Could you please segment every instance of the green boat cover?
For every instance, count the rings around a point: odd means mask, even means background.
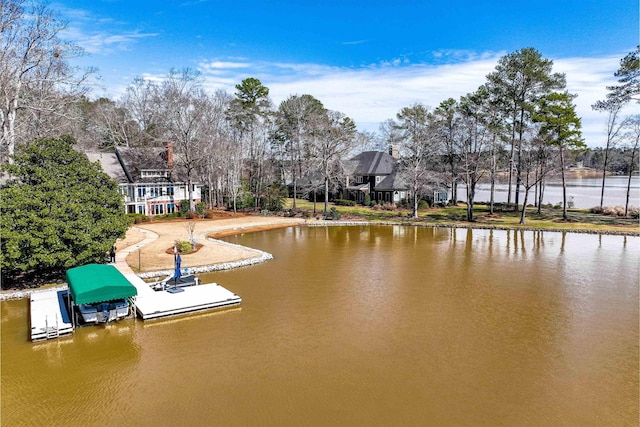
[[[112,265],[90,264],[66,270],[66,278],[73,299],[76,305],[85,304],[89,304],[131,297],[137,295],[137,289]]]

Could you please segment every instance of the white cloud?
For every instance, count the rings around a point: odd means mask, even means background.
[[[270,95],[276,106],[292,94],[310,94],[318,99],[328,108],[340,111],[353,118],[362,130],[376,131],[380,123],[395,116],[401,108],[419,102],[436,108],[441,101],[451,97],[455,99],[475,90],[486,81],[486,75],[493,71],[498,60],[504,53],[479,54],[470,52],[442,52],[441,56],[466,57],[463,61],[433,65],[397,63],[380,64],[359,68],[344,68],[313,64],[277,63],[254,63],[244,68],[226,66],[224,75],[213,73],[205,67],[200,68],[207,82],[207,87],[213,89],[223,88],[233,92],[233,86],[246,77],[258,77],[270,90]],[[621,54],[594,58],[570,58],[554,59],[554,71],[566,73],[567,79],[567,90],[578,95],[575,101],[577,113],[582,119],[584,139],[589,146],[602,146],[604,116],[591,110],[591,105],[606,96],[606,86],[615,83],[613,73],[618,65]]]

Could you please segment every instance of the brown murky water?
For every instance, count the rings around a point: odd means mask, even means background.
[[[217,281],[244,298],[240,309],[151,322],[127,321],[103,327],[87,327],[76,330],[72,337],[41,343],[28,342],[28,301],[2,302],[2,426],[149,426],[256,426],[355,426],[465,426],[611,426],[638,425],[639,367],[639,286],[640,238],[572,234],[364,226],[360,227],[292,228],[241,236],[230,240],[272,252],[276,259],[263,265],[209,275],[204,281]]]

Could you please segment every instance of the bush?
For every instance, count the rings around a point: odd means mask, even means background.
[[[151,218],[143,214],[131,213],[126,215],[129,220],[129,224],[137,224],[151,221]]]
[[[418,210],[421,210],[426,209],[430,207],[429,203],[426,200],[422,199],[418,201]]]
[[[200,202],[195,205],[195,210],[196,214],[200,217],[204,217],[206,209],[206,205],[204,202]]]
[[[341,218],[341,214],[335,207],[331,207],[330,210],[325,217],[325,219],[332,220],[338,220]]]
[[[189,213],[190,207],[189,201],[187,200],[181,200],[179,206],[179,216],[185,216]]]
[[[356,204],[356,202],[352,200],[342,199],[337,199],[334,201],[335,205],[342,206],[355,206]]]
[[[188,241],[175,241],[175,245],[179,253],[186,253],[190,252],[194,249],[193,248],[192,244]]]

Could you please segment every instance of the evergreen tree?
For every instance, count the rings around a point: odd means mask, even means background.
[[[72,149],[75,141],[70,135],[57,138],[44,138],[35,140],[14,158],[14,164],[3,165],[3,170],[9,174],[10,179],[0,190],[0,224],[2,231],[0,266],[4,277],[13,276],[25,272],[47,272],[58,271],[92,262],[103,262],[106,253],[118,237],[122,237],[128,228],[128,222],[124,212],[122,196],[118,192],[116,182],[103,172],[98,164],[89,162],[86,156]]]

